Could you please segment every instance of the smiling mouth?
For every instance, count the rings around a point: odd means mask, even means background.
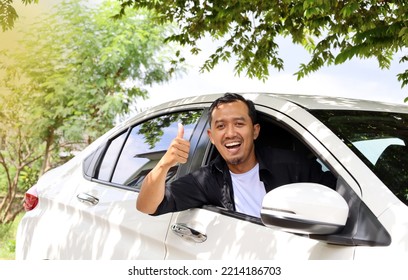
[[[241,143],[239,142],[233,142],[225,144],[225,147],[229,150],[231,150],[239,148],[241,145]]]

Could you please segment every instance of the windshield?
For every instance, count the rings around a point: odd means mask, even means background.
[[[328,127],[360,157],[366,164],[401,201],[408,205],[408,114],[385,112],[353,111],[328,111],[319,110],[311,112]]]

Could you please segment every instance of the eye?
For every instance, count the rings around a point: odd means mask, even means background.
[[[224,124],[220,123],[216,125],[216,129],[222,129],[226,126]]]

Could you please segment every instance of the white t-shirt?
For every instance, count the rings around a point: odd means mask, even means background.
[[[235,206],[236,206],[236,211],[257,217],[260,217],[260,213],[263,199],[266,193],[264,185],[259,176],[259,164],[255,164],[257,165],[249,171],[245,173],[239,174],[235,174],[230,171],[233,186]]]

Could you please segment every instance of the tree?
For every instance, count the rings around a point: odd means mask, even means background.
[[[300,79],[325,65],[340,64],[352,58],[376,58],[381,69],[388,68],[394,56],[401,51],[405,51],[408,44],[408,3],[404,0],[348,0],[344,1],[326,0],[306,0],[302,1],[284,0],[227,0],[223,1],[197,0],[178,1],[166,0],[119,0],[123,9],[119,15],[123,15],[126,7],[138,8],[143,7],[157,11],[160,15],[160,22],[175,21],[178,25],[180,31],[169,36],[168,40],[191,46],[192,54],[200,51],[196,41],[207,35],[222,42],[218,49],[209,57],[202,67],[201,71],[209,71],[220,61],[228,61],[233,55],[237,58],[235,69],[238,75],[244,72],[251,78],[267,79],[270,66],[280,70],[284,69],[284,62],[279,56],[279,47],[276,42],[279,36],[290,36],[294,44],[300,44],[312,54],[309,62],[301,64],[296,75]],[[408,84],[408,69],[397,75],[402,87]],[[404,54],[400,59],[400,63],[408,62],[408,55]]]
[[[12,29],[14,26],[14,24],[18,17],[18,15],[15,9],[12,5],[14,1],[12,0],[2,0],[0,3],[0,24],[2,28],[3,32]],[[38,3],[38,0],[21,0],[22,3],[26,5],[34,3]]]
[[[7,184],[7,195],[0,204],[0,222],[6,222],[14,217],[14,213],[9,212],[15,202],[16,194],[26,189],[28,185],[22,185],[22,176],[25,172],[35,177],[66,160],[60,156],[77,150],[88,144],[114,125],[115,118],[129,112],[136,97],[146,98],[149,94],[142,86],[168,81],[174,71],[178,71],[174,62],[168,55],[170,46],[162,44],[166,33],[170,27],[157,25],[151,18],[155,15],[145,10],[132,10],[119,20],[113,20],[112,16],[119,11],[119,4],[108,0],[99,5],[86,5],[82,0],[63,1],[56,8],[55,13],[43,18],[24,35],[18,50],[3,50],[0,65],[4,72],[0,94],[1,109],[0,128],[0,170],[5,171]],[[35,172],[30,172],[30,168],[36,168]]]
[[[18,196],[21,190],[28,187],[26,183],[31,183],[30,179],[35,179],[30,173],[31,167],[41,156],[42,144],[39,138],[35,137],[35,132],[32,128],[34,120],[26,108],[30,106],[30,100],[24,92],[17,92],[17,88],[13,93],[10,91],[0,93],[0,168],[2,175],[0,179],[0,193],[5,193],[5,195],[0,201],[0,223],[14,220],[15,216],[22,210],[22,203]],[[24,181],[29,179],[29,182]]]

